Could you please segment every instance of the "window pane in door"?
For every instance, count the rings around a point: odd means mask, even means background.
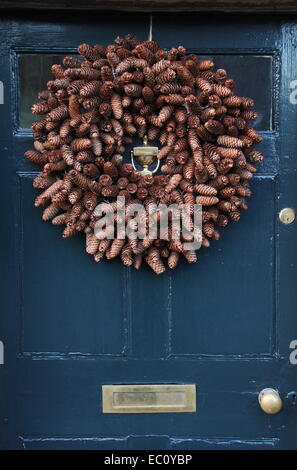
[[[61,63],[65,54],[56,55],[48,54],[20,54],[18,58],[19,80],[19,128],[30,128],[32,122],[39,117],[31,114],[31,105],[38,101],[37,95],[40,90],[46,89],[46,82],[54,78],[51,72],[51,66],[56,63]]]

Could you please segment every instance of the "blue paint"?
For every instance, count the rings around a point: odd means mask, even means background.
[[[1,123],[0,144],[2,164],[1,204],[3,225],[1,232],[1,264],[5,270],[1,283],[3,308],[0,318],[0,336],[5,346],[5,364],[0,366],[0,447],[7,449],[206,449],[297,448],[296,407],[288,398],[280,415],[268,417],[258,408],[257,395],[262,388],[269,386],[278,388],[283,398],[296,388],[297,369],[289,363],[290,342],[297,338],[296,247],[296,226],[280,226],[276,213],[284,206],[296,207],[297,107],[289,103],[290,83],[296,76],[296,57],[293,39],[297,37],[297,21],[292,17],[249,16],[186,14],[157,15],[153,22],[153,37],[165,47],[177,46],[177,40],[192,51],[213,57],[234,76],[239,73],[237,93],[254,97],[263,115],[256,125],[266,138],[262,145],[266,158],[252,184],[253,195],[248,213],[243,214],[241,221],[222,231],[222,239],[207,250],[201,250],[197,265],[180,265],[176,271],[156,277],[145,267],[139,272],[124,269],[117,261],[96,264],[86,255],[80,238],[62,240],[61,229],[41,221],[39,210],[33,207],[35,191],[31,184],[36,168],[21,157],[32,144],[28,131],[18,128],[17,55],[23,52],[73,53],[77,44],[84,42],[109,44],[117,35],[133,32],[146,39],[149,29],[149,14],[68,12],[63,19],[60,14],[40,12],[33,15],[10,14],[2,17],[0,25],[0,80],[4,83],[5,99],[0,108]],[[103,415],[101,411],[101,384],[158,383],[197,383],[197,414]]]

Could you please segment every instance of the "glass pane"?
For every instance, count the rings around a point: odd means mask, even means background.
[[[272,56],[215,54],[211,56],[215,62],[216,68],[226,68],[229,77],[235,79],[236,85],[235,91],[238,95],[253,97],[255,102],[255,109],[260,115],[259,119],[251,124],[258,130],[269,130],[273,127],[272,122],[273,118],[272,105],[273,82],[272,75]],[[47,81],[52,79],[51,68],[52,64],[61,62],[66,53],[53,55],[49,54],[23,54],[19,55],[20,106],[19,121],[20,128],[29,128],[31,124],[37,118],[31,114],[31,105],[38,101],[37,96],[39,91],[46,88]],[[265,87],[260,87],[258,83],[265,83]],[[199,53],[199,58],[205,58],[207,57]]]
[[[258,130],[265,131],[273,129],[273,57],[267,55],[237,54],[230,55],[226,54],[215,54],[206,56],[198,54],[200,58],[212,58],[215,63],[215,69],[220,68],[226,69],[228,77],[235,80],[235,94],[242,96],[253,98],[255,103],[254,110],[261,116],[255,121],[249,123]]]
[[[21,54],[18,59],[19,71],[19,95],[20,99],[19,106],[19,128],[30,128],[31,123],[39,117],[31,114],[31,106],[38,101],[38,92],[46,88],[46,82],[54,78],[51,72],[51,66],[56,63],[61,63],[63,58],[66,54],[57,55],[45,54]]]

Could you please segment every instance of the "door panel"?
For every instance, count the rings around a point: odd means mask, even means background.
[[[241,223],[235,226],[231,224],[223,233],[221,241],[200,255],[200,270],[193,266],[186,266],[175,273],[172,279],[171,343],[170,348],[172,355],[229,355],[248,357],[258,355],[270,355],[275,352],[274,309],[274,284],[272,267],[274,263],[274,227],[273,222],[275,211],[275,185],[274,178],[257,176],[252,185],[253,197],[249,205],[250,209],[242,218]],[[255,264],[254,251],[256,246],[262,263]],[[258,282],[254,282],[256,274]]]
[[[62,240],[60,228],[41,221],[39,209],[32,207],[36,191],[31,187],[36,168],[23,158],[23,152],[32,146],[28,125],[27,104],[39,86],[36,73],[26,80],[30,62],[40,71],[57,56],[75,53],[76,46],[82,42],[109,44],[116,36],[132,32],[146,40],[149,29],[149,14],[88,13],[78,12],[61,19],[61,13],[36,14],[33,21],[27,16],[2,18],[1,24],[1,79],[5,85],[5,102],[0,107],[1,118],[6,124],[0,136],[4,172],[1,186],[5,224],[2,231],[1,255],[6,267],[2,285],[5,300],[0,329],[5,346],[5,365],[0,367],[0,377],[5,385],[0,391],[6,395],[0,400],[2,447],[32,449],[150,449],[244,449],[297,448],[293,424],[297,414],[286,395],[297,387],[296,369],[289,361],[289,343],[297,337],[295,280],[296,274],[296,226],[280,226],[277,213],[283,206],[296,207],[296,107],[290,103],[290,82],[295,79],[296,61],[292,45],[297,23],[279,17],[272,21],[267,18],[250,16],[157,15],[153,17],[153,38],[166,48],[182,44],[191,52],[214,58],[217,66],[226,68],[230,76],[236,79],[238,94],[253,97],[261,115],[255,124],[265,139],[261,147],[266,157],[251,185],[253,194],[248,212],[236,223],[223,230],[221,240],[198,252],[198,262],[192,266],[182,262],[175,271],[157,277],[145,267],[139,272],[122,267],[117,261],[97,264],[85,253],[81,237]],[[197,413],[116,415],[102,413],[101,386],[105,384],[132,384],[137,383],[195,383],[197,388]],[[257,394],[266,387],[278,388],[284,400],[284,410],[271,418],[259,409]]]
[[[19,195],[21,203],[20,214],[20,263],[22,267],[21,304],[22,330],[22,345],[21,354],[57,354],[61,355],[75,353],[98,355],[102,354],[122,356],[127,346],[127,337],[125,325],[127,321],[127,303],[124,295],[126,282],[123,268],[115,269],[111,264],[98,279],[97,263],[91,263],[83,249],[83,237],[79,237],[69,244],[62,239],[60,229],[51,231],[51,224],[40,224],[40,211],[32,211],[32,202],[34,198],[31,173],[19,174]]]

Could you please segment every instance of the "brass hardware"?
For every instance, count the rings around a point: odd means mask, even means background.
[[[188,412],[196,412],[196,385],[192,384],[183,385],[171,384],[155,384],[153,385],[102,385],[102,405],[103,413],[165,413]]]
[[[259,403],[261,408],[265,413],[270,414],[275,414],[279,412],[281,410],[282,406],[282,401],[278,391],[271,388],[266,388],[261,391],[258,396]]]
[[[281,210],[279,214],[279,218],[282,223],[286,225],[293,223],[296,217],[295,211],[291,208],[285,208]]]
[[[137,171],[135,164],[134,159],[143,167],[141,174],[146,175],[150,175],[156,172],[159,167],[160,161],[159,159],[156,168],[152,171],[148,169],[151,164],[156,160],[159,151],[158,147],[148,146],[148,141],[147,136],[144,136],[143,141],[143,146],[134,147],[131,151],[131,159],[134,170]]]

